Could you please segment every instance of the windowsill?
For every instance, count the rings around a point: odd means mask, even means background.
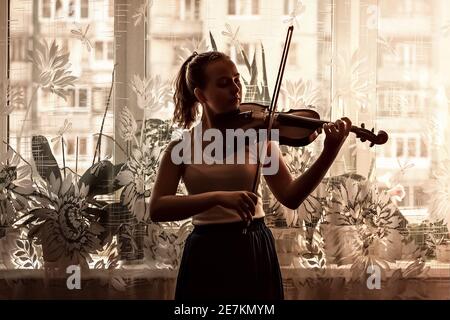
[[[67,286],[69,274],[52,275],[48,270],[0,270],[0,299],[146,299],[169,300],[174,299],[178,270],[152,268],[148,266],[135,265],[125,267],[121,269],[107,270],[92,269],[87,271],[81,271],[80,290],[69,290]],[[283,285],[286,300],[333,299],[398,299],[402,298],[441,299],[450,299],[450,263],[438,263],[433,261],[426,264],[430,267],[427,277],[391,278],[392,271],[388,273],[386,278],[382,280],[380,290],[368,289],[367,284],[363,279],[356,281],[351,280],[351,273],[350,266],[331,266],[324,271],[316,271],[311,269],[291,267],[282,267]],[[397,262],[396,267],[406,268],[409,262]]]
[[[124,265],[119,269],[106,270],[96,269],[82,270],[82,279],[105,279],[118,275],[131,278],[140,278],[155,279],[159,278],[172,279],[176,279],[178,273],[178,269],[161,268],[143,264],[135,264],[133,265]],[[1,279],[39,279],[51,274],[51,272],[41,269],[7,269],[3,266],[0,266]],[[436,260],[426,261],[426,268],[430,267],[427,273],[416,278],[424,279],[445,279],[450,280],[450,262],[440,262]],[[316,278],[317,270],[300,266],[281,266],[280,268],[282,273],[283,279],[293,279],[297,278],[306,279],[312,277]],[[334,264],[320,270],[322,271],[320,277],[325,278],[344,278],[349,279],[351,276],[351,265],[346,265],[338,266]],[[388,263],[391,270],[386,270],[386,275],[388,278],[398,269],[404,270],[413,261],[398,261],[395,263]],[[55,278],[67,278],[66,273],[55,275]]]

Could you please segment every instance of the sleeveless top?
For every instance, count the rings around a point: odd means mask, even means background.
[[[245,163],[236,163],[236,153],[228,154],[228,158],[223,157],[223,163],[218,163],[214,162],[214,158],[210,159],[202,152],[201,157],[202,163],[193,162],[194,156],[194,143],[202,143],[198,137],[194,137],[194,127],[189,133],[191,139],[192,153],[190,163],[182,162],[182,179],[189,195],[197,194],[214,191],[252,191],[253,184],[257,169],[255,149],[256,150],[256,144],[253,149],[249,146],[245,146]],[[205,211],[198,213],[191,218],[194,225],[200,225],[235,222],[242,221],[242,219],[236,210],[217,205]],[[258,197],[254,218],[261,218],[265,216],[262,203],[261,187],[258,183],[257,193]],[[250,155],[254,155],[253,162],[250,161]],[[204,161],[209,160],[210,165]],[[231,162],[227,164],[227,160]],[[235,160],[229,159],[231,157]]]

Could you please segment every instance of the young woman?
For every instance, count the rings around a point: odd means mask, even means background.
[[[273,235],[264,223],[264,213],[259,189],[256,195],[251,191],[257,166],[254,162],[242,164],[182,162],[174,161],[174,149],[180,141],[172,141],[163,155],[150,202],[150,214],[153,221],[173,221],[191,218],[195,229],[187,238],[178,275],[175,300],[210,300],[233,299],[275,300],[284,299],[281,273],[275,249]],[[203,115],[196,129],[201,128],[202,132],[217,127],[217,116],[238,109],[242,96],[242,88],[237,68],[227,55],[220,52],[207,52],[199,54],[195,52],[183,63],[176,80],[174,121],[189,129],[196,122],[201,106]],[[272,194],[286,207],[294,209],[317,187],[336,157],[351,128],[351,121],[346,117],[334,122],[322,126],[326,135],[323,151],[310,169],[296,179],[292,178],[283,159],[277,144],[272,141],[267,146],[267,154],[278,154],[277,173],[264,176]],[[184,182],[189,195],[185,196],[175,195],[181,178]],[[208,145],[201,139],[201,151]],[[247,145],[244,151],[248,155],[249,150]],[[192,143],[199,141],[194,136]]]

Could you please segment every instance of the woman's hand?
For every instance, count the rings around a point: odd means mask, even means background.
[[[247,191],[220,191],[217,195],[218,204],[224,207],[236,210],[244,222],[245,221],[251,221],[255,214],[256,206],[258,199],[257,195],[251,192]]]
[[[326,135],[324,143],[324,150],[327,150],[329,152],[334,152],[338,153],[349,133],[352,126],[352,123],[350,119],[346,117],[342,117],[344,118],[339,119],[334,123],[325,123],[322,127]]]

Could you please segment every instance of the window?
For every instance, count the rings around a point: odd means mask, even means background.
[[[73,138],[66,138],[65,141],[67,145],[67,155],[75,155],[76,146],[75,145],[75,139]]]
[[[109,93],[109,88],[104,88],[94,87],[92,90],[92,110],[96,112],[104,112],[106,106]]]
[[[10,49],[11,53],[11,61],[26,61],[27,53],[27,45],[28,39],[24,37],[18,37],[20,38],[15,38],[11,39],[11,44]]]
[[[236,15],[236,0],[228,0],[228,14],[231,15]]]
[[[404,155],[404,142],[403,138],[397,138],[396,141],[396,156],[399,157],[403,157]]]
[[[66,103],[65,105],[72,108],[85,108],[89,105],[87,104],[88,94],[88,89],[83,88],[71,89],[71,88],[67,90],[66,99]]]
[[[66,98],[67,102],[67,106],[71,107],[75,107],[76,105],[75,93],[75,89],[68,89],[67,91]]]
[[[180,2],[178,6],[179,6],[179,18],[182,20],[187,20],[196,21],[200,19],[201,1],[199,0],[176,0]]]
[[[89,0],[39,0],[41,5],[40,18],[46,19],[51,21],[52,19],[56,20],[73,19],[71,20],[80,19],[89,19]]]
[[[408,157],[416,157],[416,139],[414,138],[408,138],[408,143],[407,147],[408,149]]]
[[[80,6],[80,17],[85,19],[89,17],[89,0],[79,0],[81,1]]]
[[[423,136],[422,138],[421,136],[420,143],[420,157],[424,158],[428,157],[428,143]]]
[[[384,47],[379,46],[378,64],[382,67],[398,67],[407,68],[418,67],[422,68],[431,66],[432,54],[431,41],[429,37],[418,36],[417,38],[408,38],[400,37],[392,39],[387,46],[389,50]]]
[[[87,105],[87,89],[79,89],[79,107],[86,107]]]
[[[231,15],[259,15],[259,0],[229,0],[228,5],[228,14]]]
[[[80,137],[79,140],[78,150],[79,154],[80,155],[84,156],[87,155],[87,138],[83,137]]]
[[[114,49],[113,42],[111,41],[95,41],[94,47],[95,55],[94,53],[95,59],[95,60],[99,61],[106,60],[113,60],[114,58]]]
[[[68,17],[72,18],[75,17],[76,12],[75,5],[76,7],[75,2],[75,0],[71,0],[69,1],[68,10]]]
[[[415,186],[413,187],[414,193],[414,206],[419,207],[424,207],[427,203],[427,198],[426,194],[421,186]]]
[[[49,0],[42,0],[41,4],[42,11],[41,16],[44,18],[50,18],[52,16],[51,3],[53,1]]]
[[[399,206],[404,207],[409,207],[410,205],[410,186],[404,186],[405,195],[401,202],[400,201]]]

